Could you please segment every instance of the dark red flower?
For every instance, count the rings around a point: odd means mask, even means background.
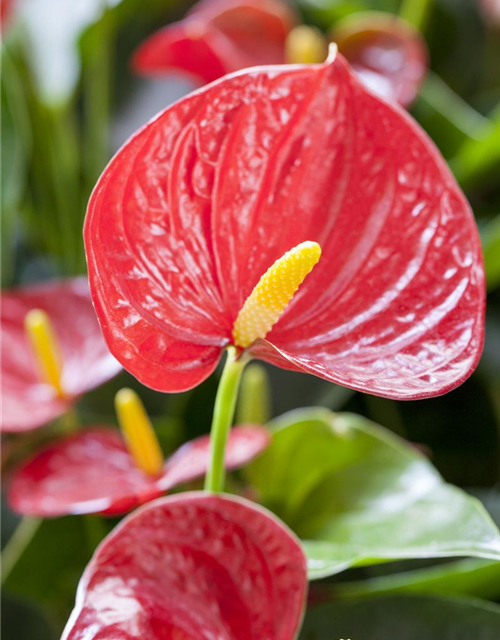
[[[442,394],[459,385],[476,367],[483,345],[485,291],[480,242],[470,207],[434,145],[409,116],[374,96],[355,78],[340,55],[323,64],[261,68],[227,77],[180,100],[141,130],[118,152],[101,177],[89,203],[84,232],[93,300],[109,347],[122,364],[146,386],[171,393],[198,385],[215,369],[224,348],[233,342],[233,325],[248,295],[267,269],[285,252],[305,240],[316,241],[323,249],[322,257],[273,329],[246,350],[251,355],[287,369],[311,373],[345,386],[391,398],[412,399]]]
[[[284,48],[286,37],[296,21],[295,13],[284,0],[205,0],[195,5],[185,19],[164,28],[147,39],[135,53],[132,64],[136,71],[149,75],[158,75],[177,70],[194,77],[196,81],[207,83],[231,72],[251,66],[284,62]]]
[[[299,543],[292,533],[269,512],[243,499],[204,493],[185,493],[161,499],[140,509],[123,521],[100,546],[87,567],[79,586],[76,605],[63,635],[63,640],[157,640],[170,638],[196,640],[294,640],[301,622],[307,586],[306,560]]]
[[[287,38],[299,19],[284,0],[204,0],[196,5],[183,20],[166,27],[149,37],[138,49],[133,58],[133,67],[139,73],[156,76],[178,71],[193,77],[197,82],[207,83],[233,71],[264,64],[277,64],[286,62]],[[339,44],[339,49],[368,87],[385,97],[407,106],[414,100],[427,71],[427,48],[422,36],[406,22],[391,14],[375,12],[363,12],[351,15],[333,32],[333,39]]]
[[[344,55],[358,76],[365,85],[383,97],[395,101],[404,106],[409,106],[415,99],[426,74],[428,65],[427,47],[420,33],[405,21],[388,13],[366,12],[350,16],[339,24],[332,33],[332,37],[338,46],[339,52]]]
[[[84,277],[61,281],[53,281],[16,290],[2,292],[1,322],[2,326],[2,432],[22,432],[38,427],[63,414],[80,394],[98,386],[115,375],[122,368],[109,352],[101,332],[90,298],[87,281]],[[41,380],[25,332],[24,323],[27,313],[33,309],[41,309],[47,313],[53,325],[62,353],[63,366],[61,379],[64,395],[59,397],[55,389]]]
[[[110,515],[124,513],[161,495],[175,486],[199,478],[205,474],[209,463],[210,443],[208,435],[185,444],[166,461],[162,473],[157,476],[147,475],[136,467],[119,432],[106,427],[95,427],[77,433],[50,445],[14,471],[10,484],[8,496],[11,507],[19,513],[40,517],[52,517],[74,514],[103,513]],[[247,463],[267,447],[270,437],[265,428],[254,426],[237,427],[230,432],[226,452],[226,468],[234,469]]]

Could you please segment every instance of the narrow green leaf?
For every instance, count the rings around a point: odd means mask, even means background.
[[[485,227],[482,233],[482,239],[488,290],[492,290],[500,284],[500,215],[498,215]]]
[[[479,186],[483,187],[485,182],[492,181],[497,181],[498,171],[500,167],[500,108],[492,116],[491,126],[486,128],[483,136],[479,139],[470,139],[466,140],[450,163],[452,169],[458,181],[464,189],[470,189]]]

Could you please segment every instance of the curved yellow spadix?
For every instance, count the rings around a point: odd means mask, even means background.
[[[26,334],[38,367],[40,377],[42,381],[52,386],[60,397],[64,396],[61,380],[62,366],[63,364],[62,355],[53,326],[47,313],[39,309],[32,309],[26,315],[24,323]]]
[[[137,467],[147,474],[155,476],[162,471],[164,460],[163,455],[151,422],[139,397],[133,390],[124,387],[115,395],[115,406],[120,426],[130,453]]]
[[[264,338],[281,316],[301,284],[320,259],[321,253],[321,247],[315,242],[306,241],[298,245],[286,253],[271,266],[261,278],[244,304],[237,317],[233,327],[233,339],[236,346],[245,348],[258,338]]]

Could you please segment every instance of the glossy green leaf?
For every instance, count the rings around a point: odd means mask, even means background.
[[[498,640],[500,628],[500,606],[472,599],[400,596],[375,598],[354,602],[344,602],[325,605],[308,610],[299,640],[335,640],[342,638],[359,640]]]
[[[349,567],[373,564],[398,559],[469,556],[500,560],[500,533],[479,501],[457,488],[445,483],[426,457],[399,437],[360,416],[347,413],[333,414],[323,409],[306,409],[287,414],[270,424],[275,433],[271,447],[247,468],[248,480],[257,489],[263,503],[278,514],[303,540],[309,562],[309,576],[313,579],[335,574]]]
[[[500,598],[500,562],[474,558],[462,559],[416,569],[406,570],[388,575],[381,575],[364,580],[349,582],[339,582],[332,584],[318,583],[317,587],[336,599],[400,593],[411,593],[471,596],[494,600]],[[500,494],[495,490],[480,489],[473,492],[481,501],[496,524],[500,524]]]

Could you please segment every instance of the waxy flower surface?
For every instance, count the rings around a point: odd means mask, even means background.
[[[146,474],[136,466],[119,432],[106,427],[95,427],[80,432],[50,445],[15,470],[9,488],[9,501],[12,508],[22,514],[43,517],[53,517],[72,514],[96,513],[115,514],[124,513],[157,497],[176,486],[203,476],[207,470],[210,453],[210,443],[208,435],[185,444],[166,461],[160,473],[154,476]],[[247,426],[233,429],[229,435],[225,458],[225,468],[232,469],[244,465],[266,448],[270,439],[269,433],[262,427]]]
[[[326,40],[318,30],[305,25],[298,26],[299,20],[285,0],[204,0],[193,7],[183,20],[166,27],[149,37],[138,49],[133,58],[133,68],[141,74],[156,76],[178,71],[201,83],[211,82],[225,74],[241,69],[264,64],[322,62],[326,56]],[[416,97],[427,70],[427,52],[426,45],[420,33],[403,20],[389,14],[380,12],[362,12],[351,15],[336,26],[331,36],[362,81],[375,92],[404,106],[409,106]]]
[[[200,640],[293,640],[300,626],[307,587],[306,561],[299,543],[290,531],[269,512],[245,500],[202,493],[185,493],[159,500],[142,508],[124,520],[100,546],[85,571],[78,589],[76,606],[63,635],[63,640],[157,640],[169,638]]]
[[[53,281],[14,290],[2,292],[1,302],[2,346],[2,432],[22,432],[41,426],[66,412],[78,396],[100,385],[118,373],[121,367],[109,352],[96,319],[85,277],[67,280]],[[44,379],[39,369],[36,356],[26,334],[25,325],[26,316],[33,310],[43,311],[50,320],[61,359],[60,388],[56,389]]]
[[[93,300],[110,350],[143,384],[162,391],[182,391],[201,383],[215,368],[225,347],[234,343],[238,353],[260,358],[283,368],[312,373],[345,386],[386,397],[409,399],[442,394],[459,385],[472,372],[481,354],[484,329],[484,275],[479,238],[470,207],[432,142],[405,113],[374,96],[361,85],[341,56],[332,55],[326,64],[261,68],[229,76],[180,100],[137,133],[110,162],[91,197],[85,225],[85,240]],[[323,249],[321,257],[273,328],[247,346],[235,340],[234,326],[249,295],[276,261],[298,244],[305,250]],[[279,272],[270,296],[264,302],[271,308],[282,292]],[[285,283],[294,269],[294,255],[286,266]]]

